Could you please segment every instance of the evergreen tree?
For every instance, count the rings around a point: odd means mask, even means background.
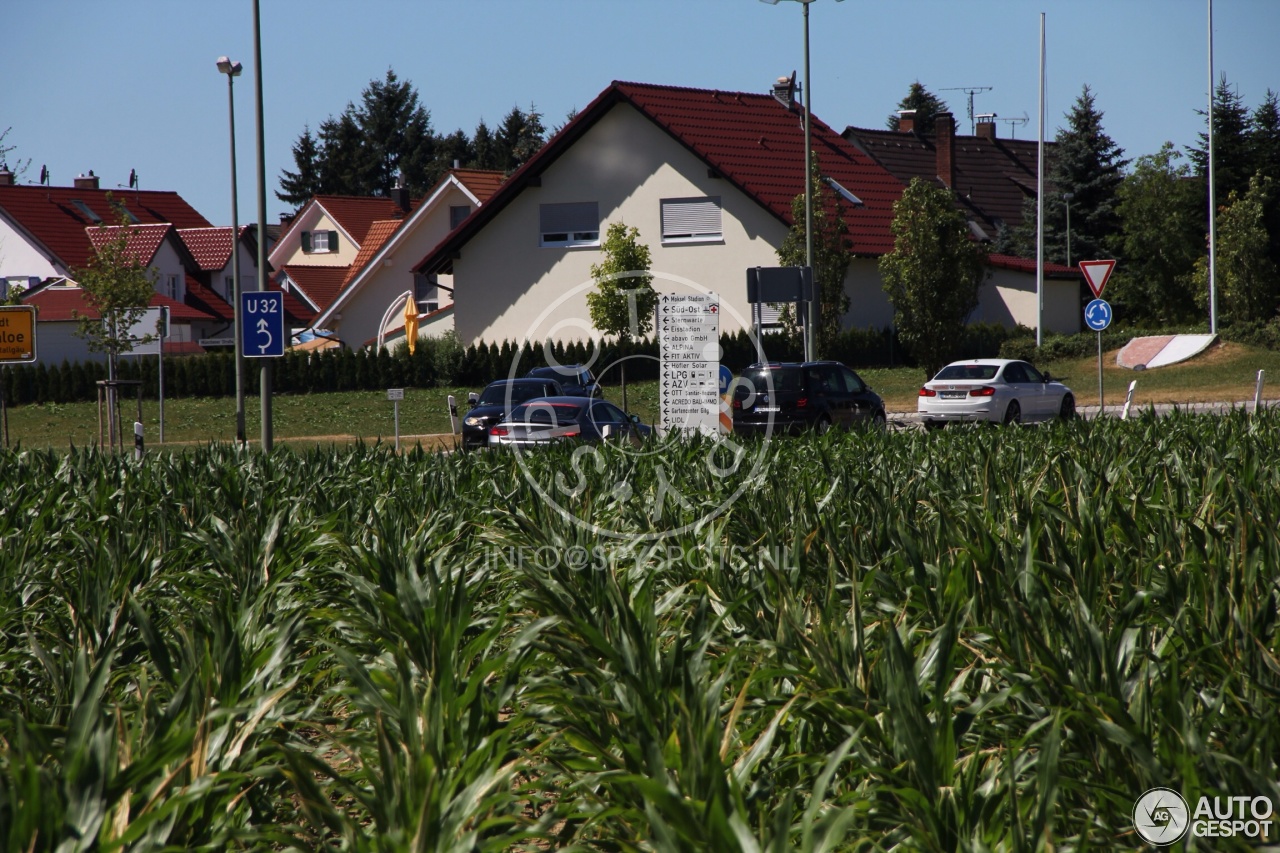
[[[513,151],[517,166],[522,165],[530,159],[541,149],[545,142],[546,134],[541,113],[537,111],[536,106],[531,104],[530,109],[524,116],[524,122],[520,133]]]
[[[435,166],[435,171],[442,175],[454,166],[455,162],[463,166],[470,164],[474,158],[474,154],[471,142],[463,130],[459,129],[453,133],[438,140],[436,148],[437,162]]]
[[[1166,143],[1158,154],[1140,157],[1118,190],[1118,212],[1122,228],[1117,250],[1126,261],[1117,267],[1108,290],[1108,298],[1125,317],[1137,322],[1172,324],[1187,321],[1197,315],[1195,292],[1190,279],[1197,259],[1204,254],[1204,235],[1203,213],[1197,206],[1199,192],[1188,163],[1178,163],[1181,156],[1170,143]]]
[[[361,133],[353,115],[353,108],[348,104],[348,110],[336,118],[330,117],[321,123],[319,130],[321,153],[319,166],[321,192],[328,194],[351,195],[365,195],[370,191],[365,174],[364,158],[361,149],[363,142]]]
[[[1249,152],[1254,173],[1270,181],[1273,187],[1280,187],[1280,109],[1275,92],[1269,89],[1263,101],[1252,113],[1248,135]],[[1263,224],[1269,236],[1269,256],[1273,263],[1280,267],[1280,192],[1271,192],[1264,201]]]
[[[813,273],[819,301],[818,336],[815,349],[820,357],[830,357],[834,343],[842,328],[844,316],[849,310],[850,300],[843,284],[852,255],[842,200],[822,179],[818,159],[815,155],[812,162],[810,181],[813,204]],[[804,193],[793,198],[792,209],[793,225],[776,253],[781,266],[802,266],[806,263],[805,206]],[[795,323],[792,313],[795,306],[790,304],[782,310],[782,321],[794,337]]]
[[[1249,178],[1256,171],[1250,155],[1249,126],[1249,113],[1238,93],[1228,83],[1224,74],[1214,91],[1213,116],[1214,172],[1216,198],[1220,203],[1234,192],[1240,196],[1248,192]],[[1189,155],[1198,177],[1208,178],[1208,134],[1200,133],[1200,146],[1190,150]],[[1201,115],[1206,115],[1207,111],[1196,111]]]
[[[949,111],[946,103],[930,92],[917,80],[911,84],[908,94],[898,105],[898,110],[915,110],[914,129],[925,134],[933,132],[937,114]],[[900,117],[896,111],[887,118],[887,125],[889,129],[896,131],[900,128]]]
[[[916,176],[895,204],[891,229],[894,235],[894,249],[880,259],[879,268],[884,288],[895,311],[895,323],[898,335],[930,377],[952,358],[962,337],[965,320],[978,305],[978,291],[985,275],[983,246],[971,239],[966,217],[956,208],[954,193]]]
[[[275,193],[278,199],[294,206],[301,206],[314,196],[322,192],[320,165],[320,150],[308,125],[292,149],[292,155],[298,172],[283,171],[280,181],[280,189]]]
[[[1059,129],[1055,137],[1055,148],[1046,179],[1048,187],[1044,204],[1043,233],[1045,260],[1064,265],[1067,261],[1067,205],[1070,204],[1070,224],[1071,262],[1110,257],[1119,237],[1120,223],[1117,211],[1117,192],[1124,179],[1124,168],[1130,162],[1123,158],[1123,151],[1102,128],[1103,113],[1096,109],[1094,96],[1087,84],[1067,115],[1067,127]],[[1036,199],[1030,198],[1024,202],[1022,224],[1014,230],[1012,246],[1021,257],[1034,257],[1036,250]]]
[[[482,117],[476,128],[472,138],[472,156],[469,162],[473,168],[495,170],[500,168],[496,140]]]
[[[429,114],[420,104],[417,92],[409,82],[399,80],[393,70],[388,69],[384,80],[371,82],[362,95],[361,105],[355,116],[363,142],[364,166],[363,171],[369,192],[380,190],[388,195],[395,185],[397,176],[402,174],[412,194],[424,194],[439,176],[433,173],[436,138],[431,128]]]
[[[545,129],[542,122],[542,118],[535,106],[531,105],[530,112],[524,112],[517,105],[507,114],[496,134],[495,142],[497,167],[509,173],[514,171],[530,159],[543,146],[545,139]]]

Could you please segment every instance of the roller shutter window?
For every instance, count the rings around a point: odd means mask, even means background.
[[[721,199],[717,197],[669,199],[661,201],[662,241],[666,243],[723,241]]]
[[[599,246],[599,221],[598,202],[586,202],[558,203],[540,205],[540,246],[549,247]]]

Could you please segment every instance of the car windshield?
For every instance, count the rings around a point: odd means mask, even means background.
[[[542,367],[532,369],[527,376],[535,378],[553,379],[563,384],[570,383],[585,384],[589,381],[584,371],[567,368]]]
[[[511,422],[544,425],[552,425],[572,423],[577,420],[582,410],[582,406],[569,403],[553,403],[542,401],[537,401],[516,407],[507,419]]]
[[[507,383],[494,383],[485,388],[478,401],[477,405],[505,405],[510,394],[511,403],[521,403],[534,398],[547,395],[548,391],[547,387],[541,383]]]
[[[999,365],[973,364],[953,364],[945,367],[934,377],[935,381],[987,381],[993,379],[999,369]]]
[[[771,384],[774,391],[802,391],[802,374],[799,367],[791,366],[785,367],[755,368],[745,370],[741,377],[757,393],[767,393]]]

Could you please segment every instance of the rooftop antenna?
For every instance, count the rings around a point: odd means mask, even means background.
[[[962,91],[966,93],[968,97],[968,106],[967,115],[970,121],[971,127],[971,136],[976,133],[974,109],[974,96],[985,91],[990,91],[994,88],[990,86],[974,86],[972,87],[955,87],[945,88],[940,91]]]
[[[1025,111],[1020,118],[998,118],[998,121],[1006,123],[1010,125],[1010,139],[1016,139],[1016,133],[1013,127],[1024,126],[1030,121]]]
[[[49,185],[49,174],[47,169],[47,165],[42,165],[40,176],[40,184],[45,185]]]
[[[128,180],[127,188],[137,190],[138,188],[138,177],[135,169],[131,169],[131,171]],[[117,184],[118,187],[126,187],[126,184]]]

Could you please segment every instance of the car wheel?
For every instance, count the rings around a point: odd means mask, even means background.
[[[1020,406],[1017,400],[1011,400],[1006,409],[1003,421],[1006,424],[1017,424],[1021,422],[1021,413]]]
[[[879,431],[883,431],[887,429],[887,419],[884,410],[877,410],[872,415],[870,419],[870,425],[873,430]]]
[[[819,435],[823,435],[830,431],[832,424],[832,422],[829,416],[824,414],[820,416],[814,425],[814,431]]]
[[[1066,394],[1063,398],[1060,409],[1059,416],[1061,420],[1066,421],[1071,420],[1076,416],[1075,402],[1072,394]]]

